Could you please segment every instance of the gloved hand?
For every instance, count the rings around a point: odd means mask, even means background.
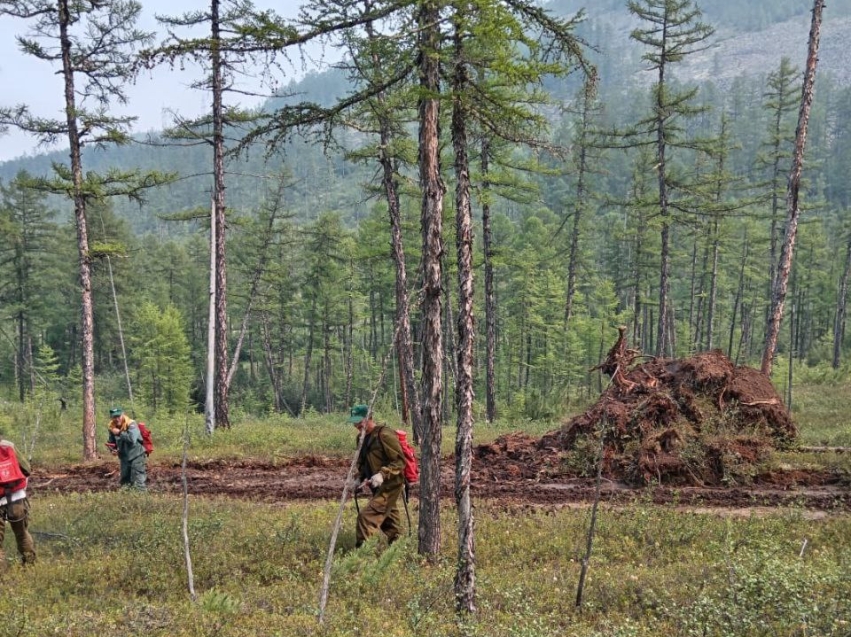
[[[369,479],[370,485],[373,489],[378,489],[383,483],[384,479],[383,474],[379,472],[374,475]]]

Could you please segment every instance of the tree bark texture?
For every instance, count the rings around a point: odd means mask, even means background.
[[[216,298],[216,251],[215,247],[216,241],[216,222],[215,201],[211,199],[210,230],[210,256],[207,340],[206,388],[205,399],[205,430],[208,435],[212,435],[216,427],[215,391],[216,329],[215,330],[216,318],[215,306]]]
[[[468,87],[462,35],[456,25],[454,40],[456,60],[453,77],[454,96],[452,118],[452,139],[455,161],[456,244],[458,289],[457,342],[456,350],[457,362],[455,385],[457,425],[455,451],[455,498],[458,515],[458,557],[454,586],[456,611],[470,613],[475,612],[475,559],[471,481],[473,414],[473,350],[475,334],[473,308],[473,265],[472,260],[473,238],[466,122],[467,114],[463,104],[464,94]]]
[[[443,252],[442,231],[443,198],[445,190],[440,173],[439,142],[439,92],[440,0],[426,0],[421,6],[418,20],[420,28],[420,49],[419,154],[420,181],[422,190],[421,220],[423,244],[422,253],[423,288],[422,293],[423,332],[422,339],[422,430],[420,500],[420,515],[418,529],[418,552],[432,560],[438,555],[441,543],[439,499],[440,477],[440,453],[442,437],[441,399],[443,352],[441,290],[443,279],[441,260]]]
[[[778,340],[793,257],[799,219],[799,190],[811,108],[813,99],[813,91],[817,66],[821,24],[824,0],[814,0],[806,66],[796,133],[792,166],[787,183],[786,206],[786,220],[783,244],[781,250],[776,277],[773,283],[771,303],[762,358],[761,371],[770,377]]]
[[[228,375],[228,338],[226,255],[225,184],[224,175],[223,92],[223,73],[220,47],[221,43],[219,12],[220,0],[211,0],[211,25],[212,33],[211,62],[212,92],[214,196],[216,221],[216,357],[216,383],[215,406],[217,426],[230,428],[227,373]]]

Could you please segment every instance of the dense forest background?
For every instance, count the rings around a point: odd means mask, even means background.
[[[578,74],[544,80],[551,102],[540,107],[550,125],[550,144],[535,150],[505,147],[503,166],[490,178],[496,315],[496,395],[501,416],[553,418],[600,389],[602,378],[589,372],[616,338],[616,325],[628,324],[631,346],[654,353],[660,221],[649,202],[656,177],[649,148],[615,143],[616,134],[646,116],[652,95],[642,49],[628,36],[637,23],[621,0],[597,0],[577,29],[599,74],[591,101]],[[360,152],[374,141],[355,129],[336,128],[332,139],[304,131],[269,155],[261,145],[229,158],[226,164],[230,351],[246,325],[230,396],[233,413],[336,411],[368,398],[394,334],[394,265],[391,257],[386,201],[380,196],[378,167]],[[720,347],[738,364],[759,365],[785,208],[783,203],[794,138],[811,6],[808,0],[758,2],[704,0],[704,20],[716,29],[707,47],[676,65],[676,85],[697,88],[695,115],[683,121],[684,135],[714,144],[712,153],[686,149],[675,155],[670,168],[690,185],[675,192],[671,236],[671,331],[665,352],[677,356]],[[125,354],[138,405],[168,411],[203,402],[208,312],[209,238],[212,151],[206,145],[181,145],[154,132],[125,147],[84,151],[87,170],[160,170],[180,175],[173,183],[147,192],[144,203],[116,199],[91,205],[87,213],[93,256],[95,355],[101,401],[126,401]],[[832,0],[826,11],[801,198],[803,213],[795,259],[775,376],[787,378],[794,366],[824,375],[846,373],[845,298],[851,262],[851,185],[851,76],[847,43],[851,34],[851,0]],[[69,202],[25,187],[28,176],[47,175],[68,153],[57,152],[0,163],[0,390],[7,400],[53,395],[75,403],[79,384],[79,302],[75,231]],[[345,70],[330,68],[289,84],[263,111],[304,100],[329,105],[352,89]],[[410,287],[417,288],[421,243],[415,166],[405,170],[401,204]],[[453,284],[445,285],[446,374],[453,378]],[[399,373],[394,360],[381,397],[387,407],[398,407]],[[483,395],[484,338],[476,339],[476,395]],[[583,9],[581,1],[559,0],[547,6],[560,15]],[[482,244],[475,229],[476,295],[481,296]],[[482,175],[473,173],[474,211],[482,209]],[[453,246],[452,201],[446,197],[446,246]],[[452,189],[449,137],[444,142],[447,189]],[[414,293],[412,317],[416,356],[419,322]],[[445,280],[454,282],[453,257],[445,260]],[[446,382],[445,410],[450,410],[452,382]]]

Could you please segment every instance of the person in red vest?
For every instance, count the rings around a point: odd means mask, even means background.
[[[29,503],[26,492],[27,483],[30,472],[30,465],[24,456],[18,452],[13,443],[3,438],[0,431],[0,568],[5,567],[5,555],[2,547],[5,537],[6,521],[11,527],[16,539],[17,548],[24,565],[35,563],[36,555],[33,540],[28,530],[29,520]]]

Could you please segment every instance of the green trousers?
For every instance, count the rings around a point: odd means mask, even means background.
[[[402,514],[400,508],[402,503],[404,484],[389,491],[380,490],[369,500],[366,506],[361,508],[357,519],[356,540],[356,546],[360,546],[365,540],[380,530],[384,532],[389,542],[395,541],[402,532]]]
[[[3,544],[5,537],[6,521],[11,527],[16,539],[17,548],[25,565],[35,562],[36,556],[33,539],[28,531],[29,515],[29,500],[25,498],[14,502],[0,506],[0,567],[5,563],[5,555],[3,549]]]
[[[144,453],[130,460],[122,459],[119,455],[120,467],[120,485],[132,487],[142,491],[146,491],[147,469],[147,457]]]

